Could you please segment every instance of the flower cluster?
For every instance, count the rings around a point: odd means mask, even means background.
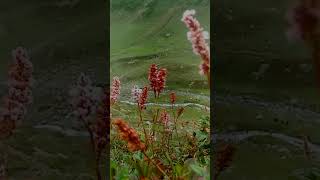
[[[188,29],[189,27],[189,31],[187,34],[188,39],[192,44],[193,50],[195,54],[200,56],[202,60],[202,62],[200,65],[200,73],[209,76],[210,72],[210,49],[208,45],[205,40],[210,38],[208,32],[204,31],[199,22],[195,17],[194,19],[195,11],[196,10],[188,10],[184,12],[182,19],[182,20],[186,25]]]
[[[129,127],[128,125],[124,120],[120,119],[115,119],[113,125],[114,123],[117,127],[119,132],[122,139],[128,142],[128,148],[131,152],[138,151],[145,151],[146,149],[146,148],[145,144],[141,142],[137,133],[134,129]]]
[[[111,93],[110,98],[111,104],[112,104],[116,103],[120,94],[121,84],[121,83],[118,77],[114,77],[113,80],[111,89]]]
[[[163,126],[168,126],[170,118],[170,117],[166,110],[163,110],[160,115],[160,118],[161,122],[165,125]]]
[[[89,77],[88,77],[83,73],[82,72],[77,81],[76,86],[72,88],[70,92],[71,100],[71,105],[73,106],[74,112],[74,113],[80,121],[81,120],[88,121],[88,120],[96,111],[99,100],[101,96],[101,92],[96,89],[92,86],[92,83]]]
[[[157,73],[158,69],[156,64],[152,64],[149,69],[148,80],[150,81],[150,85],[153,90],[156,91],[155,88],[156,90],[157,84]]]
[[[319,26],[320,18],[319,8],[319,4],[318,0],[300,0],[300,2],[289,11],[288,12],[287,16],[289,24],[290,24],[291,28],[288,32],[289,37],[292,38],[297,39],[301,39],[306,41],[310,40],[312,39],[310,39],[312,35],[316,30],[317,26]]]
[[[150,86],[153,90],[155,94],[155,96],[159,96],[159,95],[163,90],[165,86],[166,81],[167,71],[165,68],[160,68],[159,70],[156,64],[152,64],[150,67],[149,72],[148,79],[150,82]]]
[[[148,87],[144,87],[142,90],[142,92],[140,93],[138,101],[138,105],[141,110],[144,109],[145,109],[145,105],[147,101],[148,95]]]
[[[131,91],[132,99],[136,102],[138,102],[140,98],[140,95],[142,91],[143,90],[139,88],[135,85],[134,85]]]
[[[26,108],[32,101],[32,92],[31,90],[33,82],[33,66],[29,59],[26,49],[21,47],[17,47],[12,53],[13,61],[9,68],[9,77],[8,82],[9,90],[8,95],[4,97],[4,106],[0,110],[0,137],[5,137],[11,135],[16,126],[16,123],[22,120],[26,114]]]
[[[82,73],[78,79],[76,86],[71,89],[70,93],[72,106],[77,117],[85,127],[90,136],[90,140],[92,148],[96,158],[96,168],[97,178],[101,180],[100,163],[101,155],[103,151],[106,147],[109,139],[108,135],[109,125],[109,88],[102,93],[101,88],[92,86],[92,82],[86,75]],[[97,116],[96,121],[93,121],[95,116]]]

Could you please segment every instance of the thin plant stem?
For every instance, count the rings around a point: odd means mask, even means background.
[[[174,120],[174,129],[176,133],[177,138],[179,139],[179,136],[177,128],[178,118],[177,116]],[[180,147],[180,141],[178,141],[179,145]]]
[[[159,165],[155,163],[152,159],[149,158],[147,154],[143,151],[144,152],[142,152],[149,161],[156,166],[156,167],[165,177],[169,177],[168,176],[161,168],[160,166],[159,168]]]
[[[144,125],[142,117],[142,111],[139,107],[139,111],[140,123],[142,123],[142,127],[144,132],[146,143],[147,147],[149,143],[149,139],[146,131]]]

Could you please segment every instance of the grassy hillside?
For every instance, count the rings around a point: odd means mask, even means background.
[[[187,9],[196,9],[198,13],[197,17],[207,31],[210,31],[209,20],[209,7],[208,1],[203,1],[196,3],[186,3],[167,1],[156,1],[149,7],[142,7],[132,10],[127,10],[126,8],[118,9],[112,9],[111,18],[111,75],[117,75],[121,77],[122,81],[131,86],[135,81],[140,85],[144,84],[142,77],[146,77],[147,69],[151,63],[156,63],[168,69],[168,89],[190,90],[192,92],[200,92],[208,94],[207,86],[204,80],[198,73],[198,66],[200,62],[199,58],[192,53],[191,46],[186,37],[187,30],[181,20],[183,12]],[[149,14],[141,13],[150,7]]]

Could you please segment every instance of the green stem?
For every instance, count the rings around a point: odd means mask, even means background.
[[[155,163],[152,159],[150,159],[144,151],[142,152],[149,161],[156,166],[156,167],[165,177],[169,177],[168,176],[161,168],[160,166],[159,168],[159,165]]]
[[[176,135],[179,140],[179,136],[177,128],[178,118],[177,116],[174,120],[174,127],[176,134]],[[179,145],[180,147],[180,141],[178,141]]]
[[[149,145],[149,141],[147,133],[145,129],[142,117],[142,111],[139,107],[139,113],[140,121],[138,126],[139,126],[141,122],[142,124],[142,126],[145,137],[146,145],[148,146]]]

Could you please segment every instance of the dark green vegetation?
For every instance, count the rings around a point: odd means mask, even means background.
[[[282,1],[264,0],[259,2],[250,0],[245,2],[227,0],[214,2],[214,30],[215,34],[211,35],[214,43],[215,81],[218,100],[214,107],[218,118],[216,122],[218,134],[251,130],[280,133],[301,140],[303,135],[309,136],[312,143],[320,144],[319,125],[319,110],[320,90],[316,89],[315,76],[310,55],[301,42],[289,42],[286,36],[287,25],[285,17],[291,1]],[[311,179],[319,173],[320,164],[319,159],[320,154],[313,149],[312,160],[308,161],[304,155],[303,144],[292,146],[287,142],[274,137],[260,136],[250,138],[237,143],[237,150],[235,159],[231,168],[225,172],[221,179],[250,179],[254,180],[271,179],[275,180],[292,179]]]
[[[37,129],[33,127],[40,124],[53,125],[68,129],[81,127],[77,120],[70,115],[71,111],[68,100],[68,90],[82,71],[97,83],[106,83],[107,79],[106,72],[106,37],[105,30],[107,26],[105,16],[106,10],[101,1],[81,0],[73,6],[66,1],[43,1],[33,0],[29,1],[13,0],[13,1],[0,1],[0,36],[1,42],[0,49],[1,97],[7,92],[5,83],[7,76],[7,66],[11,60],[11,50],[18,46],[23,46],[30,50],[30,56],[34,66],[34,77],[36,81],[34,88],[34,102],[30,107],[26,119],[18,129],[15,135],[7,140],[1,142],[0,152],[8,155],[9,177],[13,179],[31,179],[35,180],[52,179],[94,179],[94,162],[89,144],[88,137],[74,137],[60,133],[53,128]]]

